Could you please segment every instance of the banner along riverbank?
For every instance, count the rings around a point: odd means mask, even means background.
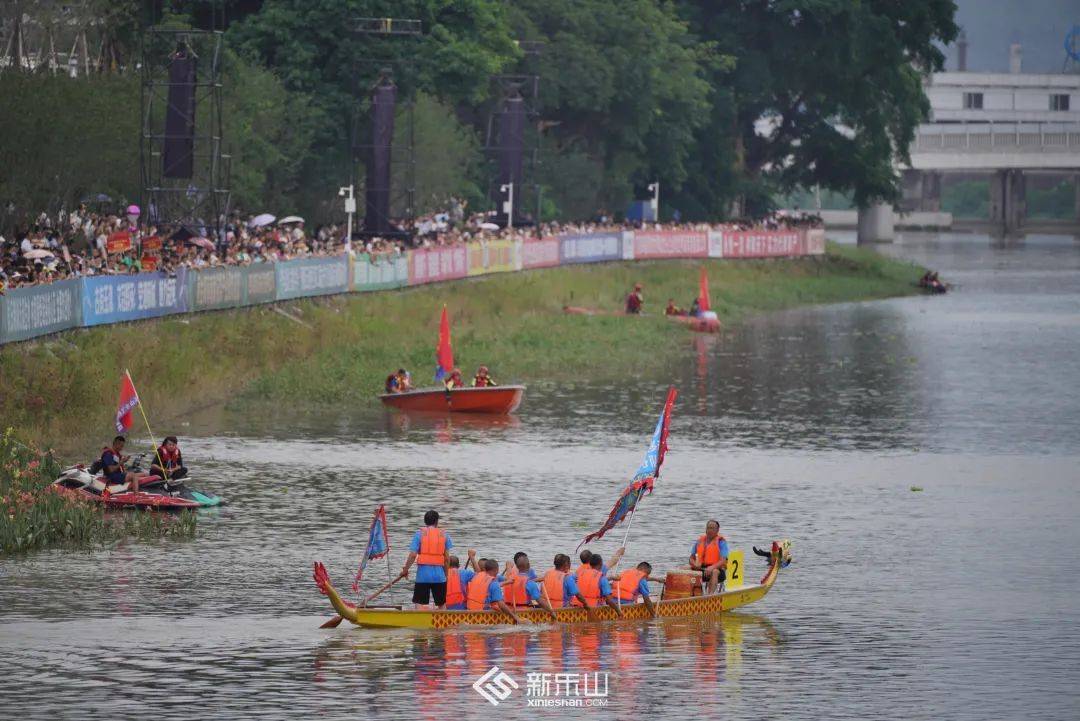
[[[0,348],[0,417],[19,437],[68,453],[97,449],[110,431],[122,369],[129,368],[145,405],[160,430],[196,409],[242,397],[317,403],[375,403],[386,375],[402,365],[412,370],[417,383],[424,384],[431,369],[439,308],[446,302],[452,317],[456,360],[466,375],[484,362],[500,382],[578,376],[581,368],[610,378],[661,368],[672,339],[685,337],[686,327],[664,320],[663,309],[669,297],[685,308],[696,294],[698,266],[708,269],[713,306],[724,323],[736,322],[747,314],[802,305],[881,298],[914,293],[922,268],[866,250],[830,245],[825,256],[774,260],[680,260],[594,264],[512,273],[383,292],[337,296],[72,331],[59,336]],[[647,316],[567,316],[561,310],[566,304],[621,311],[626,294],[636,281],[644,284]]]

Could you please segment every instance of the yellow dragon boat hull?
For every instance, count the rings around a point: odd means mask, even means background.
[[[383,608],[356,607],[343,600],[331,584],[322,563],[315,563],[315,580],[321,591],[327,596],[335,610],[342,618],[362,627],[381,628],[445,629],[460,626],[484,626],[513,624],[512,619],[500,610],[408,610],[395,607]],[[774,585],[781,566],[785,565],[787,544],[774,543],[768,571],[760,583],[709,595],[659,601],[654,603],[658,618],[679,618],[702,617],[717,614],[754,603],[764,597]],[[555,609],[555,619],[545,610],[534,608],[519,608],[515,610],[519,617],[531,623],[542,624],[552,623],[581,624],[591,622],[584,608],[577,607]],[[644,603],[620,606],[623,619],[646,620],[652,618]],[[594,622],[617,620],[618,616],[613,608],[602,606],[594,609]]]

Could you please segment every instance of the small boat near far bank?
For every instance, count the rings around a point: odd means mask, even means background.
[[[452,412],[506,415],[513,412],[520,406],[526,388],[522,385],[508,385],[504,386],[472,387],[461,387],[448,390],[444,388],[424,388],[398,393],[381,394],[379,397],[383,404],[404,411],[427,412]]]

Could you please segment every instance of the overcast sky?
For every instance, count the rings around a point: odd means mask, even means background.
[[[1080,25],[1080,0],[957,0],[958,10],[956,21],[966,31],[968,43],[968,71],[1008,72],[1008,49],[1011,42],[1018,41],[1023,45],[1023,72],[1061,73],[1065,58],[1064,41],[1067,34],[1074,25]],[[957,70],[956,48],[954,44],[947,49],[946,70]]]

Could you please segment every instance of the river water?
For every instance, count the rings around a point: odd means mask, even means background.
[[[203,513],[195,541],[127,545],[90,554],[44,553],[0,565],[0,716],[7,718],[490,718],[762,718],[1077,718],[1080,706],[1080,245],[1068,238],[1034,238],[1003,248],[981,237],[908,235],[887,251],[936,267],[956,287],[953,294],[801,309],[758,318],[718,337],[688,336],[664,376],[558,386],[534,379],[518,416],[502,421],[408,418],[371,408],[243,408],[205,412],[178,431],[205,487],[229,498],[229,506]],[[309,579],[312,560],[323,560],[340,588],[347,589],[375,504],[388,503],[394,571],[425,509],[438,508],[457,547],[501,559],[525,549],[540,570],[600,523],[642,455],[669,381],[680,388],[664,475],[632,524],[628,560],[648,559],[660,569],[684,562],[707,518],[716,517],[731,545],[746,550],[752,580],[765,571],[749,547],[792,538],[795,560],[763,601],[720,619],[440,632],[318,629],[330,610]],[[527,674],[557,674],[607,683],[606,705],[581,708],[529,708]],[[471,687],[494,664],[521,685],[495,709]],[[366,587],[381,586],[387,570],[380,560],[367,570]],[[595,546],[606,555],[619,543],[621,528]]]

